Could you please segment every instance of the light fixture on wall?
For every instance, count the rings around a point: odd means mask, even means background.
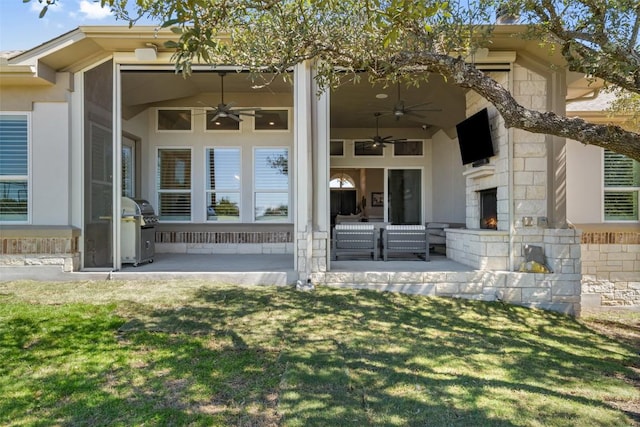
[[[142,61],[155,61],[157,58],[157,46],[152,43],[145,43],[146,48],[141,48],[135,49],[135,55],[137,60]]]

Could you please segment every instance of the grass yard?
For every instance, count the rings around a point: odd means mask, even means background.
[[[74,425],[327,426],[640,426],[640,363],[639,359],[640,313],[626,313],[624,317],[573,319],[559,314],[494,303],[373,292],[322,288],[308,294],[283,287],[236,287],[201,281],[109,281],[61,283],[21,282],[0,283],[0,425],[15,426]]]

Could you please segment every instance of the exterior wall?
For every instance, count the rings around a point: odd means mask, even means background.
[[[27,267],[31,268],[49,266],[59,267],[61,271],[68,272],[76,271],[79,267],[80,257],[78,242],[80,233],[78,228],[63,226],[3,226],[0,236],[0,268],[22,268]],[[0,277],[4,274],[0,273]]]
[[[640,305],[640,232],[602,232],[592,231],[583,233],[582,244],[582,300],[584,309],[595,308],[602,306],[617,306]]]
[[[524,259],[524,246],[529,245],[541,246],[552,274],[516,273],[507,273],[507,284],[525,283],[526,290],[508,285],[505,294],[517,304],[542,304],[558,308],[563,307],[560,311],[580,313],[580,297],[581,259],[580,232],[572,229],[547,228],[552,185],[557,185],[550,176],[549,169],[555,159],[550,159],[549,144],[546,136],[518,130],[505,130],[503,120],[487,102],[471,90],[467,95],[467,116],[471,115],[485,106],[489,107],[492,132],[497,152],[488,165],[477,167],[467,166],[463,173],[466,179],[467,230],[447,229],[447,257],[474,268],[484,270],[517,270]],[[519,64],[513,64],[512,76],[505,72],[492,72],[492,77],[506,87],[510,87],[515,98],[524,106],[544,111],[548,109],[552,90],[551,79]],[[497,187],[497,230],[480,230],[480,200],[478,191]]]
[[[156,252],[161,253],[213,254],[293,254],[292,232],[200,232],[156,232]]]
[[[317,273],[312,276],[313,282],[327,286],[347,288],[358,288],[400,292],[430,296],[437,296],[489,301],[503,301],[509,303],[555,311],[580,316],[580,299],[575,282],[564,280],[563,275],[522,273],[501,271],[482,270],[465,272],[353,272]]]
[[[67,103],[38,103],[33,104],[32,126],[31,167],[32,211],[31,216],[33,225],[68,225],[70,220],[70,185],[71,175],[69,133],[69,108]]]
[[[575,141],[567,141],[567,219],[574,224],[591,224],[603,222],[603,167],[602,148],[593,146],[587,146]]]
[[[461,161],[459,145],[440,130],[432,138],[431,144],[432,148],[432,158],[438,160],[431,163],[431,180],[433,184],[431,209],[432,213],[431,221],[447,223],[465,223],[465,178],[463,174],[464,167]]]
[[[223,147],[228,146],[241,148],[241,223],[252,223],[253,211],[252,187],[253,183],[253,147],[289,147],[289,171],[295,170],[295,161],[293,154],[293,120],[290,114],[289,131],[264,131],[254,132],[251,118],[245,118],[241,124],[241,132],[205,132],[205,114],[194,114],[193,132],[156,132],[156,109],[150,109],[146,114],[149,133],[147,142],[143,144],[142,154],[143,182],[143,194],[157,210],[157,193],[156,181],[158,148],[169,147],[191,148],[192,156],[192,223],[206,223],[206,202],[205,198],[206,166],[205,148],[210,147]],[[185,99],[178,103],[164,104],[158,107],[186,107],[198,105],[198,100]],[[236,105],[264,105],[261,99],[255,99],[250,103],[244,104],[239,97]],[[293,178],[290,174],[290,190],[293,189]],[[290,100],[288,105],[280,105],[281,108],[290,108]],[[292,224],[294,212],[290,212],[290,220]],[[236,99],[233,94],[228,94],[229,99]],[[290,207],[293,207],[293,197],[290,197]],[[211,105],[206,100],[204,105]]]
[[[333,170],[342,168],[357,169],[363,168],[370,169],[383,169],[403,168],[410,169],[414,168],[422,170],[422,185],[424,197],[422,203],[423,221],[433,221],[433,196],[435,189],[432,173],[432,141],[424,138],[424,131],[411,128],[391,129],[382,128],[378,131],[382,135],[399,135],[414,140],[423,140],[423,156],[393,156],[393,146],[385,148],[382,156],[354,156],[354,141],[375,134],[375,129],[361,128],[363,129],[332,129],[331,139],[344,141],[344,156],[331,156],[330,161],[330,166]],[[379,217],[381,221],[384,214],[384,208],[371,206],[371,191],[384,191],[384,178],[379,181],[381,188],[368,184],[375,182],[367,177],[367,183],[366,194],[357,194],[357,201],[364,195],[367,199],[367,208],[369,216]],[[349,175],[354,179],[357,188],[360,180],[359,176]]]
[[[480,229],[480,200],[478,191],[497,187],[497,228],[500,232],[509,230],[510,213],[509,194],[509,140],[507,131],[504,126],[504,120],[488,102],[475,92],[469,91],[466,96],[467,100],[467,117],[486,107],[489,108],[489,115],[491,122],[491,129],[496,156],[492,157],[489,165],[476,168],[466,165],[463,174],[466,178],[466,225],[468,229]],[[490,74],[498,82],[508,87],[508,73],[502,72]]]

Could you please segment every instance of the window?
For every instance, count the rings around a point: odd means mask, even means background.
[[[329,184],[330,188],[334,189],[351,188],[355,188],[355,184],[352,178],[348,176],[343,173],[336,175],[331,177]]]
[[[397,142],[393,145],[394,151],[394,156],[423,156],[423,141],[411,141],[403,141]]]
[[[206,192],[207,208],[207,221],[240,221],[240,177],[241,153],[239,148],[208,148],[206,152],[208,176]]]
[[[158,200],[158,213],[160,220],[171,221],[191,221],[191,148],[183,149],[159,148],[158,153],[157,176]]]
[[[340,140],[333,140],[331,141],[330,142],[330,155],[333,156],[344,156],[344,142]]]
[[[11,114],[1,113],[0,118],[0,222],[28,222],[28,199],[29,147],[28,114]]]
[[[215,118],[215,110],[207,110],[206,114],[205,127],[207,131],[240,131],[240,122],[233,119],[229,117],[221,117]]]
[[[378,146],[374,145],[371,141],[354,141],[354,156],[383,156],[383,147],[379,145]]]
[[[606,149],[604,152],[604,217],[605,221],[639,221],[640,166],[640,162],[634,160],[621,154],[615,153]]]
[[[254,152],[254,217],[255,221],[287,221],[289,218],[289,187],[288,164],[288,148],[256,148]]]
[[[288,110],[261,110],[256,112],[255,121],[255,130],[288,130]]]
[[[192,113],[190,109],[159,109],[157,112],[157,131],[192,131]]]

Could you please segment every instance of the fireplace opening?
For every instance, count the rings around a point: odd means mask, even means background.
[[[480,229],[497,229],[497,188],[488,189],[479,191],[480,199]]]

